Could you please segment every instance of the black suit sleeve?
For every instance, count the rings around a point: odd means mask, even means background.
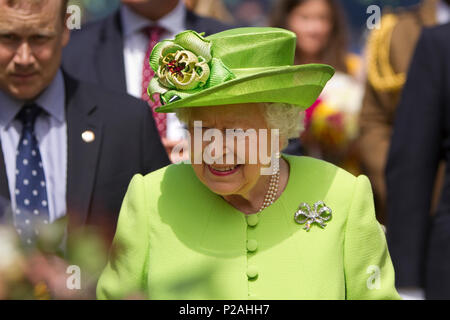
[[[143,144],[142,148],[143,152],[143,162],[142,166],[143,170],[142,174],[144,175],[165,166],[171,164],[166,151],[163,146],[153,118],[152,113],[150,109],[147,104],[143,102],[142,105],[144,106],[142,114],[143,140],[142,138]]]
[[[430,207],[437,168],[442,155],[443,123],[443,71],[444,50],[440,51],[439,46],[443,44],[436,41],[425,29],[420,38],[410,68],[407,80],[397,112],[386,170],[388,217],[387,237],[390,251],[396,272],[397,287],[423,287],[425,256],[430,220]]]

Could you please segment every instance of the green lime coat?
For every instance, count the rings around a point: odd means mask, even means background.
[[[290,174],[287,186],[280,198],[264,211],[248,218],[202,184],[196,177],[190,165],[183,164],[171,165],[145,176],[136,175],[131,182],[121,209],[112,255],[98,283],[97,296],[101,299],[120,299],[140,292],[151,299],[400,299],[394,285],[394,272],[382,228],[375,218],[372,193],[369,181],[365,176],[356,177],[326,162],[305,157],[284,156],[290,166]],[[321,200],[334,211],[332,218],[323,229],[317,224],[313,224],[308,232],[293,219],[302,201],[311,205]]]

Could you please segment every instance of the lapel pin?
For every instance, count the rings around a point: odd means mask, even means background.
[[[307,203],[301,203],[298,210],[295,214],[294,220],[299,224],[305,224],[304,230],[309,231],[312,224],[317,223],[322,229],[327,225],[323,222],[331,220],[332,214],[332,210],[328,207],[327,207],[323,201],[319,201],[314,204],[312,209]]]
[[[81,136],[84,142],[89,143],[93,142],[95,140],[95,136],[94,132],[90,130],[87,130],[83,132]]]

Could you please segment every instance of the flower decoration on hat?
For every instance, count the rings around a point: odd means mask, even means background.
[[[213,57],[211,48],[212,44],[200,34],[194,31],[189,30],[176,35],[174,40],[166,40],[158,43],[153,49],[149,59],[150,65],[155,73],[154,77],[151,81],[148,88],[148,94],[153,101],[153,94],[160,94],[161,103],[166,104],[184,98],[203,90],[214,86],[235,78],[234,74],[227,68],[219,58]]]

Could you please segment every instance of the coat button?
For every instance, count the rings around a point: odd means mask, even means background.
[[[248,240],[247,241],[247,250],[251,252],[257,251],[256,250],[258,246],[258,244],[256,240],[252,239]]]
[[[252,214],[248,216],[247,217],[247,222],[249,226],[256,226],[258,224],[259,220],[259,218],[257,214]]]
[[[247,275],[249,279],[253,279],[257,277],[258,275],[258,271],[256,267],[257,266],[249,266],[247,270]]]
[[[95,136],[94,132],[90,130],[87,130],[83,132],[81,136],[84,142],[89,143],[93,142],[95,140]]]

